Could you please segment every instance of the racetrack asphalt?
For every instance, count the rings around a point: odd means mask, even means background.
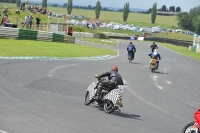
[[[200,105],[200,87],[199,83],[200,73],[200,62],[176,53],[163,47],[158,44],[158,50],[162,58],[160,62],[160,66],[156,73],[152,73],[148,67],[150,58],[148,54],[150,51],[150,42],[133,42],[137,49],[135,59],[132,64],[128,62],[126,48],[129,42],[119,41],[119,46],[109,46],[76,41],[81,44],[112,49],[119,51],[119,56],[113,59],[91,61],[85,60],[68,60],[64,61],[42,60],[20,60],[0,59],[0,133],[4,131],[10,133],[146,133],[179,133],[185,125],[193,120],[193,113]],[[127,86],[123,94],[123,107],[120,112],[115,112],[112,114],[107,114],[102,110],[92,105],[87,106],[83,104],[83,100],[87,87],[95,80],[94,75],[109,71],[112,65],[117,65],[122,76]]]

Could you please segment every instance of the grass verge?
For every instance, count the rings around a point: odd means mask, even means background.
[[[32,56],[51,57],[63,57],[67,58],[74,57],[89,57],[107,55],[115,55],[116,53],[116,51],[102,48],[98,48],[94,47],[81,45],[77,44],[69,44],[63,43],[47,42],[37,41],[27,40],[23,40],[5,39],[0,39],[0,56],[12,56],[10,57],[19,56]]]
[[[182,46],[178,46],[170,44],[164,43],[159,43],[159,44],[168,48],[179,53],[190,57],[199,61],[200,61],[200,54],[195,52],[189,51],[187,47]]]
[[[81,38],[82,41],[93,42],[95,43],[108,45],[113,46],[117,46],[117,42],[118,44],[117,40],[111,39],[106,39],[92,38]]]

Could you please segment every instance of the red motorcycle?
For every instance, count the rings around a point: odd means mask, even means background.
[[[195,111],[194,116],[195,120],[192,122],[186,125],[183,129],[181,133],[200,133],[200,108],[199,108]]]

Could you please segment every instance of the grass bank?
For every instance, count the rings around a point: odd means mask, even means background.
[[[179,46],[174,45],[165,43],[159,43],[159,44],[168,48],[179,53],[190,57],[199,61],[200,61],[200,54],[195,52],[193,52],[189,50],[188,49],[187,47]]]
[[[94,47],[81,45],[77,44],[68,44],[64,43],[46,42],[38,41],[26,40],[22,40],[6,39],[2,39],[1,37],[0,42],[0,56],[12,56],[10,57],[19,56],[33,56],[52,57],[64,57],[68,58],[73,57],[89,57],[107,55],[115,55],[116,53],[116,51],[102,48],[98,48]]]

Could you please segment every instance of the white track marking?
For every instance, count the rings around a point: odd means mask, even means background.
[[[48,75],[50,77],[52,77],[54,72],[58,70],[62,69],[76,65],[78,64],[69,64],[71,65],[67,65],[59,66],[54,69],[52,69]]]
[[[157,87],[162,90],[163,88],[163,87],[156,84],[155,83],[156,87]]]
[[[158,77],[154,75],[153,77],[152,77],[154,81],[157,81]]]
[[[142,67],[139,68],[144,68],[149,66],[150,65],[146,65]]]
[[[191,103],[200,105],[200,103],[194,102]]]
[[[137,93],[130,89],[129,88],[127,84],[127,90],[131,92],[135,97],[149,105],[157,109],[158,110],[170,115],[182,120],[180,116],[175,115],[159,107],[148,101],[142,97],[137,94]],[[125,80],[123,81],[127,83]]]
[[[166,80],[167,84],[172,84],[171,81]]]
[[[0,129],[0,133],[8,133],[8,132],[1,130]]]

